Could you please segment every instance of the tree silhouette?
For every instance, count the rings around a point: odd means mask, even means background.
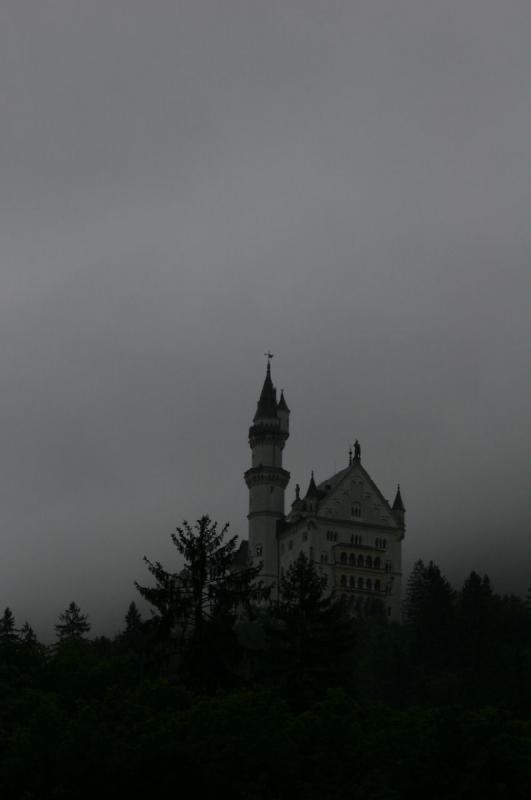
[[[134,601],[132,601],[129,606],[125,618],[126,625],[125,634],[130,635],[137,633],[142,627],[142,620],[141,615]]]
[[[161,563],[144,559],[157,584],[153,587],[143,586],[135,582],[138,592],[156,608],[156,618],[161,634],[180,645],[180,671],[189,683],[200,689],[210,689],[229,674],[237,658],[238,644],[233,630],[237,614],[250,613],[252,602],[261,594],[261,586],[255,582],[261,567],[235,566],[237,535],[226,539],[228,524],[218,531],[218,525],[206,515],[197,520],[193,527],[185,520],[172,536],[172,541],[184,561],[184,567],[178,572],[167,572]]]
[[[56,634],[60,641],[79,640],[83,638],[85,634],[90,631],[90,626],[87,615],[82,614],[80,609],[75,602],[72,601],[64,612],[59,615],[60,622],[55,625]]]
[[[313,564],[302,552],[286,571],[280,582],[280,601],[270,609],[270,622],[266,627],[268,642],[269,670],[286,689],[293,704],[303,707],[320,688],[338,685],[350,670],[349,657],[353,651],[355,624],[343,603],[325,595],[326,582],[317,572]]]
[[[16,642],[18,638],[15,626],[15,618],[10,608],[6,607],[0,620],[0,644],[7,644]]]

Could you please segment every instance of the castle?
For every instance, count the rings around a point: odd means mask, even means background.
[[[279,400],[272,381],[269,355],[266,375],[249,435],[253,463],[244,476],[249,492],[249,523],[248,558],[251,563],[262,563],[261,579],[276,592],[280,576],[302,551],[326,578],[326,592],[345,599],[354,614],[363,615],[382,611],[392,620],[400,620],[401,560],[401,545],[405,531],[405,512],[399,486],[392,507],[387,501],[362,465],[360,444],[356,441],[346,467],[320,483],[316,483],[312,474],[306,494],[302,497],[298,484],[290,511],[285,514],[285,491],[291,475],[282,466],[283,449],[289,436],[289,409],[282,391]]]

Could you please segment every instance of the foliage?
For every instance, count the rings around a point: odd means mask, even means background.
[[[161,563],[144,559],[155,581],[155,587],[135,585],[141,595],[156,608],[155,620],[159,639],[174,644],[166,652],[167,656],[177,653],[177,672],[187,684],[206,691],[211,691],[232,681],[241,655],[234,627],[238,615],[252,613],[252,601],[260,595],[262,588],[256,581],[260,567],[244,567],[234,570],[237,536],[227,538],[228,524],[221,529],[206,515],[199,519],[193,527],[185,520],[172,537],[173,544],[184,560],[184,567],[178,572],[167,572]]]
[[[280,583],[280,601],[271,607],[266,624],[266,635],[268,643],[266,663],[271,677],[284,687],[293,705],[302,707],[326,687],[333,686],[345,680],[351,663],[348,658],[352,654],[354,643],[354,624],[343,603],[336,601],[325,595],[325,584],[312,563],[302,552],[287,570]]]
[[[15,619],[11,610],[8,606],[4,611],[2,616],[0,619],[0,644],[10,644],[17,641],[17,632],[15,626]]]
[[[72,601],[64,612],[59,615],[59,623],[56,624],[55,628],[58,639],[63,642],[79,640],[83,638],[85,634],[90,631],[90,626],[87,615],[82,614],[80,609],[75,602]]]
[[[239,634],[238,607],[223,599],[204,606],[203,631],[208,638],[201,655],[206,664],[195,661],[200,681],[180,667],[177,677],[152,652],[163,645],[160,608],[152,619],[143,620],[134,602],[128,608],[123,632],[113,638],[88,638],[87,617],[72,603],[59,624],[78,621],[59,646],[45,648],[27,623],[17,630],[13,613],[7,609],[0,621],[0,795],[3,800],[83,800],[97,796],[138,798],[176,796],[188,785],[202,798],[230,795],[237,800],[303,797],[307,800],[343,800],[354,795],[373,800],[481,798],[527,800],[531,795],[531,610],[524,599],[496,594],[487,577],[471,573],[459,591],[453,591],[435,564],[417,564],[408,586],[405,625],[389,624],[381,618],[350,620],[343,606],[326,597],[320,577],[311,563],[302,556],[285,572],[279,602],[254,613],[246,622],[246,634],[262,657],[242,689],[240,662],[230,660]],[[196,638],[192,622],[184,639],[170,632],[168,641],[179,659],[185,652],[189,668],[200,655],[189,648]],[[226,669],[220,681],[211,677],[219,669]],[[209,597],[207,582],[200,595]]]

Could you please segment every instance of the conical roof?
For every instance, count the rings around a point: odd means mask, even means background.
[[[400,490],[400,486],[398,483],[397,492],[393,503],[392,510],[395,511],[399,511],[404,512],[405,510],[402,499]]]
[[[276,391],[273,385],[271,377],[270,365],[268,362],[266,376],[257,406],[257,410],[254,417],[254,421],[265,418],[272,419],[277,419],[277,412]]]
[[[311,479],[305,497],[305,499],[314,497],[319,499],[320,495],[319,490],[318,490],[314,479],[314,475],[313,470],[311,474]]]
[[[281,390],[280,400],[279,400],[277,408],[279,410],[290,412],[290,410],[286,403],[284,395],[283,390]]]

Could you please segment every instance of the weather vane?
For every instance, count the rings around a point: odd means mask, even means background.
[[[270,361],[273,357],[273,353],[272,353],[269,351],[267,351],[264,355],[267,357],[268,361],[268,366],[270,362]]]

